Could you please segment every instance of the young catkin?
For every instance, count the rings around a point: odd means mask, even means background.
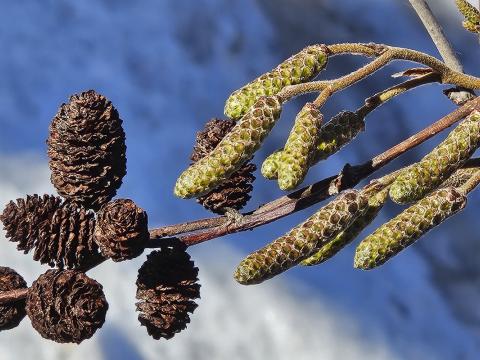
[[[440,185],[440,188],[449,187],[449,186],[454,187],[459,187],[461,186],[468,180],[478,171],[480,170],[480,167],[468,167],[466,168],[462,168],[458,169],[446,180]]]
[[[480,144],[480,112],[474,111],[451,132],[444,141],[437,146],[419,162],[410,167],[408,171],[406,171],[399,175],[392,185],[389,193],[392,200],[400,204],[410,203],[419,200],[428,193],[436,188],[451,175],[454,171],[465,163],[471,156]]]
[[[286,234],[259,250],[251,254],[240,262],[236,270],[234,276],[239,283],[247,285],[260,283],[281,273],[296,265],[306,258],[312,255],[323,244],[336,236],[353,222],[359,216],[363,213],[367,206],[368,200],[361,192],[354,190],[349,190],[344,192],[305,221],[294,228]]]
[[[388,189],[384,189],[369,198],[367,208],[364,213],[360,216],[345,230],[340,233],[331,241],[322,246],[315,254],[302,261],[300,264],[306,266],[312,266],[320,264],[333,257],[341,250],[355,239],[376,217],[386,202],[388,195]]]
[[[307,103],[298,114],[295,119],[295,123],[291,131],[279,160],[278,177],[278,183],[281,190],[290,190],[298,186],[304,179],[308,171],[310,163],[318,141],[319,133],[323,119],[322,115],[316,106],[312,103]]]
[[[316,147],[311,157],[309,166],[312,166],[318,162],[326,159],[337,152],[343,147],[353,140],[359,133],[365,129],[365,123],[363,118],[353,112],[347,111],[342,111],[321,127]],[[283,152],[283,148],[268,156],[264,162],[264,166],[262,166],[262,174],[268,179],[274,179],[278,178],[278,170],[280,166],[281,153]],[[265,165],[265,173],[263,170]]]
[[[285,86],[308,82],[317,76],[325,67],[327,63],[328,51],[325,45],[313,45],[307,47],[283,62],[274,69],[264,74],[231,94],[226,102],[224,111],[225,115],[234,120],[241,118],[260,97],[274,95],[281,91]]]
[[[279,117],[281,112],[281,104],[280,99],[276,96],[267,96],[259,99],[249,111],[221,141],[211,153],[193,164],[181,174],[176,183],[174,191],[175,195],[182,198],[198,197],[209,192],[228,178],[234,172],[240,168],[245,162],[249,160],[262,143],[272,128]]]
[[[366,237],[359,245],[356,250],[354,261],[354,267],[366,270],[374,268],[381,265],[410,245],[430,230],[444,221],[465,207],[467,201],[466,196],[461,193],[453,187],[438,189],[422,199],[374,231],[374,233]]]
[[[279,161],[282,154],[283,149],[279,149],[274,152],[267,157],[264,161],[261,168],[261,172],[262,174],[266,179],[273,180],[278,178],[278,171]]]
[[[466,0],[455,0],[457,7],[463,16],[465,17],[466,21],[476,24],[480,23],[480,11]]]

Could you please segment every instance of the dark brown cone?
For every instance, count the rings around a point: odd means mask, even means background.
[[[44,338],[61,343],[80,343],[84,340],[89,338],[103,325],[108,308],[108,304],[105,298],[102,287],[99,283],[81,272],[70,270],[49,270],[34,281],[28,292],[26,310],[33,326]]]
[[[226,181],[209,193],[198,198],[196,201],[209,210],[215,213],[222,214],[228,208],[239,210],[244,207],[251,197],[250,193],[254,189],[252,184],[255,179],[254,173],[257,165],[247,162]],[[196,162],[210,153],[234,126],[236,122],[231,120],[212,119],[205,124],[205,128],[197,133],[195,146],[191,158],[192,162]]]
[[[82,208],[77,208],[74,204],[67,202],[62,202],[61,198],[50,195],[39,196],[35,194],[24,199],[17,199],[17,203],[9,202],[0,217],[6,231],[6,237],[17,244],[17,249],[27,253],[35,248],[33,259],[52,266],[72,268],[80,267],[87,264],[92,255],[98,254],[98,248],[93,239],[93,234],[95,223],[94,214]]]
[[[5,305],[0,305],[0,331],[12,329],[18,326],[25,316],[26,315],[25,306],[25,301],[24,299]],[[12,269],[8,267],[0,267],[0,292],[18,289],[27,288],[27,285],[22,276]]]
[[[117,190],[120,186],[123,178],[126,173],[126,154],[125,135],[118,112],[109,100],[92,90],[71,96],[69,102],[62,105],[51,123],[49,137],[47,141],[50,168],[52,172],[51,179],[59,194],[77,204],[96,210],[115,196]]]
[[[149,239],[148,220],[147,213],[135,204],[132,200],[126,199],[118,199],[107,204],[101,209],[97,216],[97,221],[94,234],[94,238],[98,245],[103,256],[111,258],[114,261],[121,261],[131,259],[136,257],[143,253],[146,243]]]
[[[171,246],[166,246],[159,251],[155,251],[147,256],[147,260],[139,270],[137,281],[137,291],[136,298],[140,301],[135,305],[140,313],[138,317],[141,324],[147,328],[148,334],[157,340],[161,338],[170,339],[177,333],[185,329],[190,320],[189,313],[193,313],[197,306],[194,300],[200,297],[200,286],[197,282],[198,271],[190,257],[185,251],[185,247],[176,242]]]

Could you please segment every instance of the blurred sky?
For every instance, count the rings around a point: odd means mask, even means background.
[[[210,117],[222,117],[224,100],[232,91],[311,43],[376,42],[413,48],[439,56],[406,0],[387,1],[279,0],[199,0],[195,1],[59,0],[3,0],[0,13],[0,206],[29,193],[51,193],[45,143],[49,122],[70,94],[93,88],[110,98],[123,117],[127,138],[128,173],[118,196],[131,198],[148,211],[151,227],[210,216],[197,203],[174,198],[172,191],[177,175],[187,166],[195,134]],[[152,340],[138,323],[134,309],[135,277],[144,257],[122,264],[106,263],[90,274],[104,285],[110,308],[105,325],[93,338],[77,346],[55,344],[42,339],[25,319],[18,329],[0,333],[0,359],[122,359],[477,359],[480,348],[480,265],[478,261],[480,246],[474,228],[480,196],[473,192],[467,209],[380,269],[365,273],[352,268],[353,246],[320,267],[295,269],[260,286],[244,287],[235,283],[231,274],[244,255],[280,235],[315,211],[319,205],[251,232],[232,235],[189,250],[200,269],[203,296],[187,330],[168,342]],[[367,130],[348,147],[310,171],[306,184],[338,172],[346,162],[361,163],[454,109],[435,84],[402,96],[373,113],[367,120]],[[463,30],[452,0],[430,1],[468,72],[478,75],[479,40]],[[409,67],[408,63],[397,62],[364,81],[332,97],[324,109],[327,119],[342,109],[355,110],[366,97],[399,81],[389,75]],[[289,103],[283,111],[282,118],[255,158],[257,164],[285,141],[294,117],[308,96]],[[0,231],[3,246],[0,252],[0,265],[14,267],[30,283],[46,269],[15,250]],[[249,210],[282,195],[281,190],[258,174]],[[331,60],[322,78],[338,77],[365,63],[365,58],[339,57]],[[446,135],[442,134],[391,163],[384,172],[419,159]],[[390,204],[364,235],[402,209]]]

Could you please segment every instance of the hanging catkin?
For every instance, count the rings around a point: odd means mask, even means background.
[[[403,204],[417,201],[436,188],[451,175],[454,171],[465,163],[471,156],[480,144],[480,112],[474,111],[451,132],[444,141],[436,147],[419,162],[410,167],[408,171],[402,172],[392,185],[389,193],[392,200],[398,203]]]
[[[240,283],[246,285],[260,283],[281,273],[296,265],[319,249],[324,244],[344,230],[359,216],[365,211],[368,201],[367,197],[355,190],[349,190],[344,192],[305,221],[294,228],[285,235],[277,239],[263,248],[249,255],[237,267],[234,277]]]
[[[226,180],[247,161],[252,157],[255,152],[259,148],[279,117],[281,112],[281,103],[278,97],[274,96],[269,96],[265,97],[261,97],[249,111],[221,141],[213,151],[208,155],[193,164],[181,174],[176,183],[174,191],[176,196],[183,198],[197,197],[209,192]]]
[[[303,83],[311,80],[317,76],[325,67],[327,63],[327,48],[323,45],[313,45],[307,47],[283,62],[270,72],[264,74],[231,94],[227,100],[225,106],[225,115],[234,120],[241,118],[258,100],[262,96],[269,96],[274,95],[281,91],[285,86]]]

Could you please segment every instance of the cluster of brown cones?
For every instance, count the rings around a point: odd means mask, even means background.
[[[33,195],[8,203],[0,217],[9,240],[17,244],[17,249],[27,253],[33,250],[33,259],[55,268],[44,273],[28,288],[23,278],[10,268],[0,267],[0,294],[21,291],[23,295],[13,301],[0,303],[0,331],[15,328],[27,314],[32,325],[44,338],[63,343],[68,342],[79,343],[91,337],[104,323],[108,305],[101,285],[84,273],[103,257],[118,261],[130,260],[142,254],[150,238],[147,213],[128,198],[112,200],[121,184],[126,171],[126,156],[125,135],[118,112],[109,100],[92,90],[71,96],[69,103],[62,105],[52,122],[47,143],[52,182],[61,197],[52,195]],[[179,241],[165,241],[160,250],[152,253],[139,271],[137,286],[139,321],[155,339],[172,337],[187,326],[190,314],[196,308],[195,299],[199,297],[198,270]]]

